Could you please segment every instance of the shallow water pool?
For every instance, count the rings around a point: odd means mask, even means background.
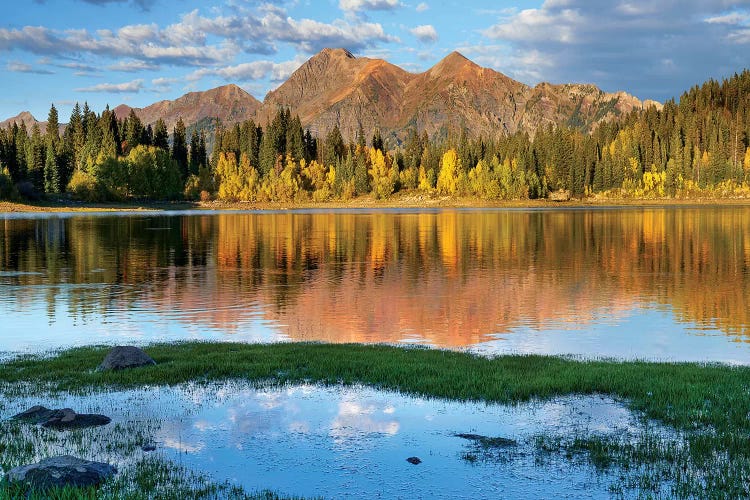
[[[125,468],[146,454],[137,445],[126,451],[108,449],[107,440],[154,441],[157,454],[222,483],[225,479],[250,491],[270,489],[283,494],[340,498],[608,498],[612,475],[598,472],[582,461],[571,461],[559,456],[540,456],[533,439],[538,434],[570,435],[575,433],[636,434],[645,424],[621,403],[605,397],[566,397],[512,406],[427,399],[357,386],[353,387],[303,385],[280,388],[254,388],[237,382],[205,385],[189,384],[174,388],[153,388],[96,395],[7,399],[0,402],[3,420],[35,403],[51,407],[71,407],[80,412],[98,412],[113,416],[113,422],[105,428],[86,430],[81,452],[86,458],[105,460]],[[455,435],[465,433],[516,440],[518,445],[498,448],[486,454],[472,441]],[[70,443],[47,443],[39,457],[69,451]],[[139,429],[139,433],[124,438],[122,429]],[[413,466],[407,459],[418,456],[422,462]]]

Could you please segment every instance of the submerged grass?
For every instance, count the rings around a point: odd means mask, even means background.
[[[100,487],[88,487],[84,488],[68,487],[49,489],[42,491],[31,490],[26,487],[9,484],[5,482],[0,483],[0,499],[37,500],[183,500],[189,499],[196,500],[295,500],[299,497],[281,496],[275,492],[267,491],[248,493],[241,488],[227,483],[215,482],[204,476],[190,471],[180,466],[160,458],[148,458],[139,462]]]
[[[329,384],[362,384],[424,396],[503,403],[516,403],[571,394],[607,394],[626,401],[628,406],[645,417],[669,425],[677,431],[671,439],[650,431],[624,440],[609,436],[542,436],[537,439],[536,448],[544,452],[562,453],[572,459],[582,456],[598,468],[618,467],[624,473],[612,492],[634,490],[649,495],[729,497],[750,496],[750,368],[684,363],[584,361],[544,356],[507,356],[488,358],[457,352],[428,349],[409,349],[379,345],[339,345],[298,343],[263,345],[195,342],[151,345],[145,350],[158,362],[157,366],[122,372],[102,373],[93,371],[106,354],[108,347],[71,348],[52,357],[24,356],[0,364],[0,380],[6,383],[4,390],[9,397],[14,389],[25,395],[38,391],[84,392],[188,382],[240,379],[258,383],[280,384],[306,382]]]

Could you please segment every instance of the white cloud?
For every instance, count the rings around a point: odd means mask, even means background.
[[[105,93],[138,93],[143,87],[143,79],[133,80],[134,81],[116,84],[106,83],[98,84],[93,86],[75,89],[76,92]]]
[[[99,71],[97,68],[89,64],[77,62],[53,63],[49,63],[57,67],[69,69],[76,70],[80,72],[91,73],[95,73]]]
[[[416,6],[415,10],[420,13],[429,10],[429,6],[427,3],[423,2]]]
[[[113,71],[128,72],[133,72],[155,70],[159,69],[159,65],[147,61],[137,60],[128,60],[126,61],[121,61],[115,64],[109,66],[106,68]]]
[[[339,5],[340,9],[347,11],[379,10],[392,10],[401,6],[400,0],[340,0]]]
[[[18,61],[10,61],[7,65],[7,69],[12,72],[25,73],[44,75],[49,75],[54,74],[54,72],[43,68],[37,68],[29,64]]]
[[[707,18],[705,21],[710,24],[719,24],[736,25],[740,25],[746,23],[750,17],[747,13],[737,12]]]
[[[318,51],[325,47],[344,47],[353,51],[371,48],[383,43],[400,42],[398,38],[386,33],[382,25],[355,18],[347,20],[339,19],[326,23],[310,19],[294,19],[285,9],[269,4],[264,4],[251,11],[244,9],[233,11],[231,15],[201,16],[197,9],[182,16],[179,22],[161,28],[154,24],[127,25],[116,30],[104,29],[92,31],[83,29],[55,30],[49,28],[28,26],[18,29],[0,28],[0,51],[21,50],[44,56],[69,57],[89,56],[127,58],[154,66],[161,65],[207,67],[227,64],[243,53],[270,54],[278,52],[278,44],[287,44],[298,50],[310,53]],[[350,6],[360,8],[383,8],[387,5],[400,6],[397,0],[356,0]],[[137,70],[132,61],[128,66],[123,63],[114,67],[121,71]]]
[[[685,89],[712,76],[717,78],[740,70],[748,64],[745,53],[732,45],[750,43],[750,30],[747,25],[750,0],[654,0],[650,2],[626,1],[602,2],[598,0],[546,0],[540,7],[512,12],[481,32],[500,48],[502,55],[485,55],[493,62],[492,67],[530,83],[542,80],[558,82],[594,82],[611,91],[625,89],[643,98],[667,99],[674,96],[669,89]]]
[[[216,76],[230,82],[251,82],[268,78],[273,81],[282,81],[286,79],[298,68],[304,63],[304,58],[298,56],[296,59],[279,63],[267,60],[256,61],[220,68],[207,68],[196,70],[185,78],[190,81],[196,81],[209,76]]]
[[[174,78],[162,77],[151,80],[152,86],[152,91],[156,93],[165,93],[171,91],[172,87],[172,84],[177,83],[181,79]]]
[[[530,9],[522,10],[509,21],[497,24],[484,31],[484,33],[488,38],[530,42],[556,41],[564,43],[575,42],[577,34],[585,24],[586,20],[577,10],[569,9],[554,11],[543,9]]]
[[[157,37],[159,29],[157,25],[153,24],[147,25],[142,24],[140,25],[132,25],[126,26],[118,30],[118,37],[129,42],[142,43],[153,40]]]
[[[419,41],[426,43],[435,43],[438,39],[438,33],[432,25],[420,25],[410,30],[410,33],[416,37]]]

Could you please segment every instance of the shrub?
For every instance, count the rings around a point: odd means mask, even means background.
[[[16,197],[16,191],[9,173],[7,169],[3,169],[0,173],[0,199],[12,199]]]
[[[68,184],[67,191],[76,199],[88,202],[100,202],[106,199],[105,191],[96,180],[94,176],[80,170],[76,170],[73,174]]]

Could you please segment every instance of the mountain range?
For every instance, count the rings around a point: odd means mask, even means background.
[[[491,137],[523,131],[533,134],[538,127],[546,124],[574,126],[584,131],[591,131],[600,124],[636,109],[662,105],[654,101],[642,101],[624,92],[606,93],[593,85],[541,83],[530,87],[492,69],[481,67],[455,51],[427,71],[413,74],[384,60],[355,56],[345,49],[324,49],[307,61],[261,102],[239,87],[232,84],[201,92],[192,92],[172,101],[164,100],[142,108],[133,108],[144,124],[152,124],[162,117],[170,131],[180,116],[189,129],[194,127],[214,129],[217,117],[225,126],[253,118],[260,126],[268,123],[280,107],[288,107],[293,115],[299,115],[303,126],[321,137],[337,125],[346,139],[353,139],[360,127],[369,135],[377,128],[386,136],[402,139],[412,127],[433,137],[443,136],[452,131],[466,130],[469,134]],[[27,111],[2,122],[0,128],[23,121],[29,129],[36,122],[43,130],[46,122],[39,122]],[[127,116],[132,108],[121,103],[114,110],[119,119]]]

